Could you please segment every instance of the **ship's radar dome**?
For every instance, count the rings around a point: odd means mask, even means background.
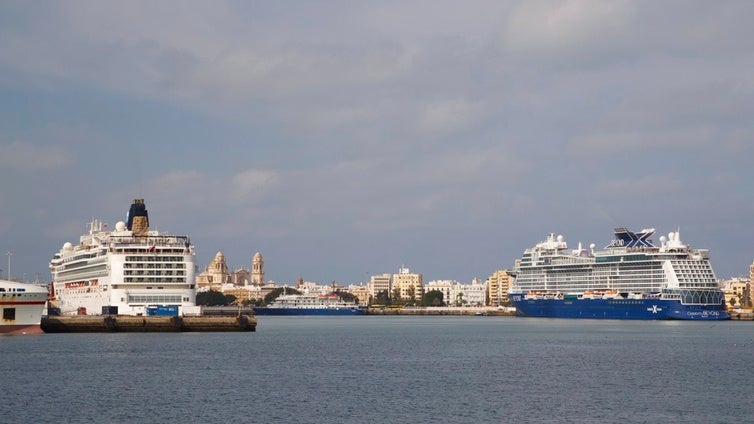
[[[121,221],[120,221],[116,223],[115,227],[116,231],[123,231],[126,229],[126,225],[125,222]]]
[[[592,243],[589,245],[590,249],[594,249],[596,248],[596,244],[594,243]]]
[[[557,237],[557,241],[559,242],[563,242],[564,238],[562,235],[558,235]]]
[[[665,236],[661,236],[660,238],[660,242],[663,243],[665,243],[667,240]]]
[[[668,235],[668,240],[672,240],[671,241],[675,239],[675,233],[673,232],[669,232]]]
[[[64,251],[71,251],[73,249],[73,245],[69,242],[65,242],[67,243],[64,243],[63,248]]]

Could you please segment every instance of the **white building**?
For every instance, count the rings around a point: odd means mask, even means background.
[[[386,291],[389,298],[391,296],[392,286],[392,274],[384,274],[372,276],[368,286],[370,291],[370,295],[374,301],[376,298],[378,293],[382,291]]]
[[[440,291],[443,295],[443,303],[446,305],[452,305],[453,294],[458,290],[454,289],[461,284],[457,281],[451,280],[434,280],[429,282],[425,286],[425,292],[433,291]]]
[[[451,304],[459,306],[482,306],[486,305],[487,291],[487,287],[486,283],[482,283],[477,279],[475,278],[470,285],[460,284],[456,286],[457,290],[455,293],[452,293],[454,302]]]
[[[446,305],[451,306],[482,306],[486,304],[486,295],[487,285],[474,278],[471,284],[465,284],[452,280],[435,280],[430,282],[425,285],[425,292],[436,290],[443,293],[443,300]]]

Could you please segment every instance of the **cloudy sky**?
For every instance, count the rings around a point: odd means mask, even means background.
[[[498,268],[510,268],[524,250],[555,231],[571,243],[607,245],[614,227],[657,228],[658,235],[679,229],[686,244],[710,249],[717,277],[743,276],[754,259],[754,25],[753,1],[356,1],[308,2],[253,1],[0,2],[0,274],[7,276],[7,251],[12,251],[12,276],[49,281],[48,261],[66,240],[75,243],[93,217],[112,224],[123,219],[133,198],[145,198],[152,229],[191,236],[201,270],[221,250],[232,268],[249,267],[254,252],[263,254],[267,277],[280,283],[292,283],[300,276],[309,281],[355,283],[405,266],[429,279],[484,279]]]

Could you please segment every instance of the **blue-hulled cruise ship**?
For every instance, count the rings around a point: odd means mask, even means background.
[[[595,245],[569,250],[563,237],[550,234],[546,240],[526,250],[521,258],[516,260],[513,271],[515,278],[508,295],[516,307],[518,316],[529,317],[631,319],[723,320],[730,318],[725,306],[724,296],[716,281],[707,250],[692,249],[680,241],[680,232],[672,232],[660,238],[660,247],[655,246],[650,238],[655,233],[655,229],[645,229],[635,233],[625,228],[616,228],[614,240],[601,251],[595,251]]]

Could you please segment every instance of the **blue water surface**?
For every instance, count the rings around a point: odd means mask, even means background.
[[[260,423],[605,423],[643,423],[734,422],[749,418],[754,391],[750,381],[751,358],[754,351],[754,322],[677,322],[532,319],[504,317],[412,317],[390,316],[325,317],[259,317],[256,333],[54,334],[0,337],[2,422],[15,423],[204,423],[227,422]]]

